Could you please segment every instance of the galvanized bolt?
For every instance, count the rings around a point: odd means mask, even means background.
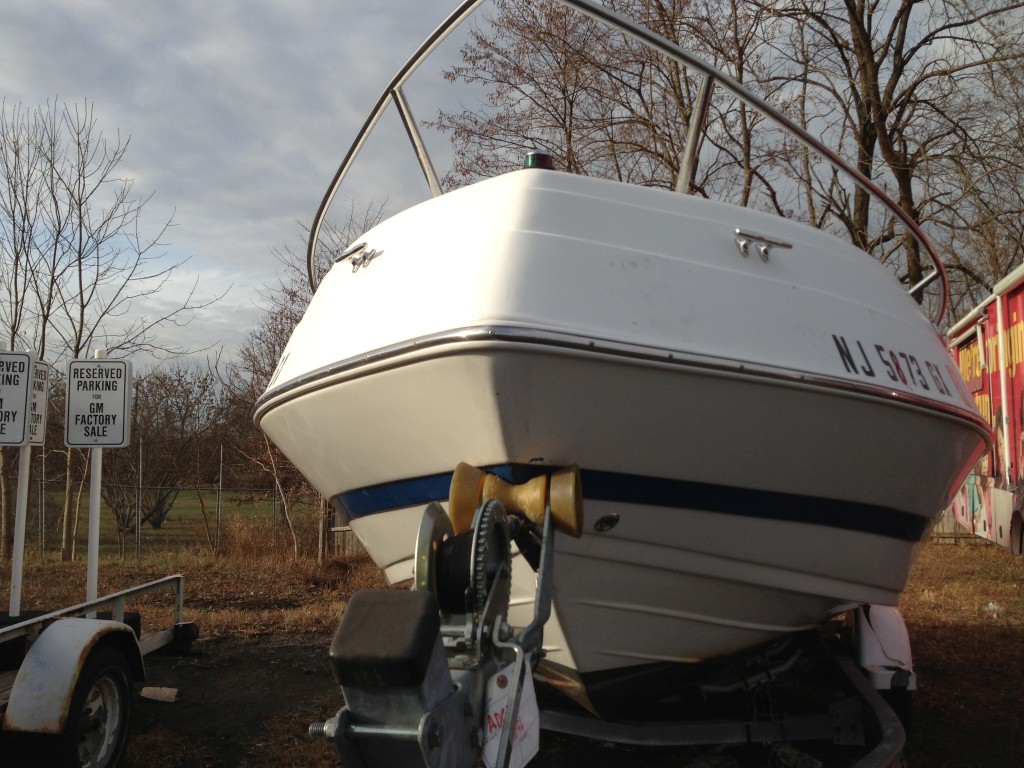
[[[338,717],[333,717],[324,722],[315,722],[311,724],[308,729],[308,733],[311,738],[325,738],[329,740],[334,740],[337,734],[338,722]]]

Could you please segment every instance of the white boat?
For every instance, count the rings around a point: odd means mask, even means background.
[[[447,502],[452,471],[462,461],[517,482],[570,465],[580,467],[583,501],[582,536],[556,536],[552,615],[544,629],[545,668],[601,713],[632,696],[660,697],[697,666],[800,632],[860,604],[896,605],[917,549],[983,449],[988,434],[932,320],[887,268],[849,243],[795,221],[690,195],[529,167],[437,196],[381,222],[359,238],[320,283],[255,414],[260,426],[320,492],[335,504],[393,583],[412,577],[417,529],[429,502]],[[932,262],[928,278],[944,290],[945,273],[920,231],[873,184],[738,85],[661,38],[630,28],[668,55],[707,74],[710,83],[736,92],[884,202],[920,240]],[[533,570],[517,558],[512,570],[512,624],[527,622],[536,585]],[[396,76],[377,108],[401,97],[401,85],[436,39]],[[566,3],[619,25],[623,20],[582,0]],[[314,232],[348,166],[347,157],[318,217]],[[457,21],[477,4],[467,2],[450,21]]]

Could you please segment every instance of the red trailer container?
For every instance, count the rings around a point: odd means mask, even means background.
[[[993,431],[993,441],[990,449],[980,460],[953,503],[953,514],[956,520],[977,535],[1009,548],[1017,555],[1022,552],[1022,507],[1024,503],[1024,265],[1011,273],[994,287],[993,293],[950,329],[948,336],[952,353],[981,413],[988,419]]]

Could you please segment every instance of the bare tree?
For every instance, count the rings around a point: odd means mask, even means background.
[[[36,116],[18,105],[9,110],[4,102],[0,108],[0,327],[4,343],[0,348],[16,349],[32,319],[29,315],[30,279],[33,265],[36,222],[39,214],[38,145],[32,138],[36,130]],[[0,510],[3,514],[2,551],[9,552],[13,542],[13,527],[8,524],[9,511],[14,509],[13,493],[14,489],[9,477],[16,451],[4,447],[0,452]]]
[[[225,441],[236,454],[242,456],[251,468],[254,484],[272,486],[283,511],[283,519],[291,539],[294,558],[299,556],[299,542],[295,525],[295,508],[300,501],[315,496],[315,492],[291,463],[253,424],[252,417],[256,402],[268,385],[279,362],[292,331],[300,320],[311,297],[304,256],[286,246],[274,251],[281,266],[277,283],[265,289],[266,312],[249,331],[236,359],[219,368],[224,400],[222,421],[227,435]],[[315,267],[318,277],[322,276],[334,261],[357,236],[381,219],[383,204],[375,203],[362,210],[351,205],[344,227],[328,226],[322,230]],[[300,224],[300,231],[305,235],[309,231]]]
[[[166,259],[161,240],[172,222],[165,222],[150,236],[144,234],[142,214],[151,197],[135,197],[133,181],[116,175],[130,145],[127,138],[108,139],[99,128],[90,102],[66,106],[55,101],[33,110],[3,105],[0,127],[3,155],[18,162],[3,161],[0,212],[5,217],[0,232],[4,254],[17,254],[9,273],[17,269],[18,281],[3,281],[22,301],[2,318],[4,335],[57,362],[82,356],[92,347],[100,346],[121,356],[144,351],[160,356],[175,356],[188,351],[163,342],[158,335],[165,327],[187,323],[194,312],[211,302],[195,300],[195,285],[182,301],[152,316],[144,311],[159,304],[148,301],[162,290],[185,262]],[[74,522],[72,512],[73,452],[67,453],[62,552],[66,560],[71,558]],[[5,503],[2,518],[6,532],[13,509]],[[4,555],[9,555],[9,535],[4,533]],[[4,464],[0,476],[7,477],[11,470]]]
[[[102,491],[104,500],[113,513],[122,556],[127,538],[137,524],[147,523],[153,528],[161,528],[181,489],[215,481],[217,468],[215,460],[219,407],[216,379],[210,371],[202,371],[194,364],[174,363],[165,369],[158,368],[135,377],[132,435],[132,446],[114,452],[104,459],[105,482]],[[135,515],[138,499],[141,520]]]
[[[252,424],[252,414],[257,400],[271,379],[292,329],[301,313],[299,299],[308,289],[302,290],[302,280],[297,286],[283,286],[278,295],[280,303],[268,311],[247,334],[246,339],[235,360],[226,364],[221,380],[225,394],[222,421],[230,436],[228,442],[230,449],[243,458],[250,468],[252,484],[261,487],[272,485],[281,506],[284,521],[291,539],[294,557],[299,557],[299,544],[294,524],[293,509],[298,499],[310,491],[303,478],[276,448]]]
[[[544,2],[517,3],[499,0],[462,49],[462,64],[448,69],[445,77],[482,89],[486,96],[480,107],[440,112],[433,126],[450,134],[456,149],[456,161],[445,182],[452,186],[517,167],[525,150],[542,147],[552,153],[559,168],[571,172],[666,188],[674,188],[686,144],[686,127],[696,107],[702,77],[566,7]],[[772,36],[772,15],[734,0],[611,0],[607,4],[671,40],[679,40],[765,97],[774,86],[772,51],[765,41]],[[697,193],[731,199],[740,204],[780,209],[773,178],[778,147],[759,142],[756,127],[764,119],[727,95],[714,95],[700,172],[695,182]]]
[[[963,190],[959,205],[950,211],[949,226],[943,243],[952,279],[957,282],[956,303],[952,308],[954,317],[960,316],[989,294],[998,281],[1014,268],[1024,263],[1024,235],[1019,224],[1024,217],[1024,63],[1008,62],[992,67],[987,97],[979,107],[982,114],[974,140],[977,153],[985,155],[985,165],[961,164],[957,187]]]
[[[704,57],[850,158],[858,169],[886,189],[908,215],[946,249],[959,289],[1009,266],[1004,258],[984,267],[972,251],[983,246],[992,254],[1000,250],[993,238],[1013,235],[1001,226],[1019,207],[1019,198],[995,191],[1019,180],[1020,142],[1008,140],[1008,123],[997,126],[991,115],[1013,113],[1012,85],[1024,53],[1019,34],[1022,3],[956,0],[796,0],[608,0],[607,5]],[[462,49],[462,63],[445,74],[479,89],[485,95],[480,107],[440,113],[433,126],[450,134],[458,155],[445,183],[450,186],[514,168],[523,150],[534,146],[550,150],[563,170],[664,187],[672,185],[685,147],[684,128],[693,112],[697,83],[671,62],[652,55],[572,11],[543,0],[521,3],[500,0]],[[892,268],[907,283],[916,284],[923,273],[915,240],[898,228],[892,216],[870,206],[865,191],[838,177],[808,151],[789,147],[777,132],[730,97],[713,96],[696,184],[697,193],[776,211],[823,228],[840,230]]]
[[[3,296],[0,302],[0,326],[9,349],[15,349],[23,339],[33,319],[30,315],[31,278],[34,272],[36,253],[36,227],[40,212],[40,148],[35,138],[39,133],[39,116],[17,104],[9,110],[5,102],[0,108],[0,211],[0,290]]]
[[[845,148],[861,172],[887,188],[907,215],[943,242],[957,226],[971,191],[969,179],[988,175],[1006,160],[990,153],[986,107],[992,96],[991,68],[1021,60],[1024,54],[1018,34],[1005,34],[1000,27],[1020,21],[1021,3],[965,0],[866,2],[858,0],[769,1],[757,6],[788,22],[789,33],[778,41],[779,52],[793,64],[787,78],[804,88],[803,114],[813,116],[810,122],[831,143]],[[820,201],[863,247],[885,261],[898,252],[906,259],[904,279],[914,285],[923,274],[916,244],[909,234],[894,233],[889,220],[876,219],[863,189],[839,189],[831,178],[815,188]]]

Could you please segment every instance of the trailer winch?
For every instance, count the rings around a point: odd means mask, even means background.
[[[453,476],[448,513],[436,501],[425,508],[416,543],[413,590],[406,591],[361,591],[351,598],[331,644],[330,657],[346,703],[333,719],[310,726],[310,734],[326,736],[336,744],[347,768],[417,766],[471,767],[482,756],[487,766],[522,766],[537,752],[540,723],[531,674],[542,653],[543,627],[551,611],[554,529],[579,537],[583,513],[578,469],[573,466],[515,487],[467,465],[460,465]],[[524,628],[515,628],[508,623],[513,543],[538,574],[533,620]]]

